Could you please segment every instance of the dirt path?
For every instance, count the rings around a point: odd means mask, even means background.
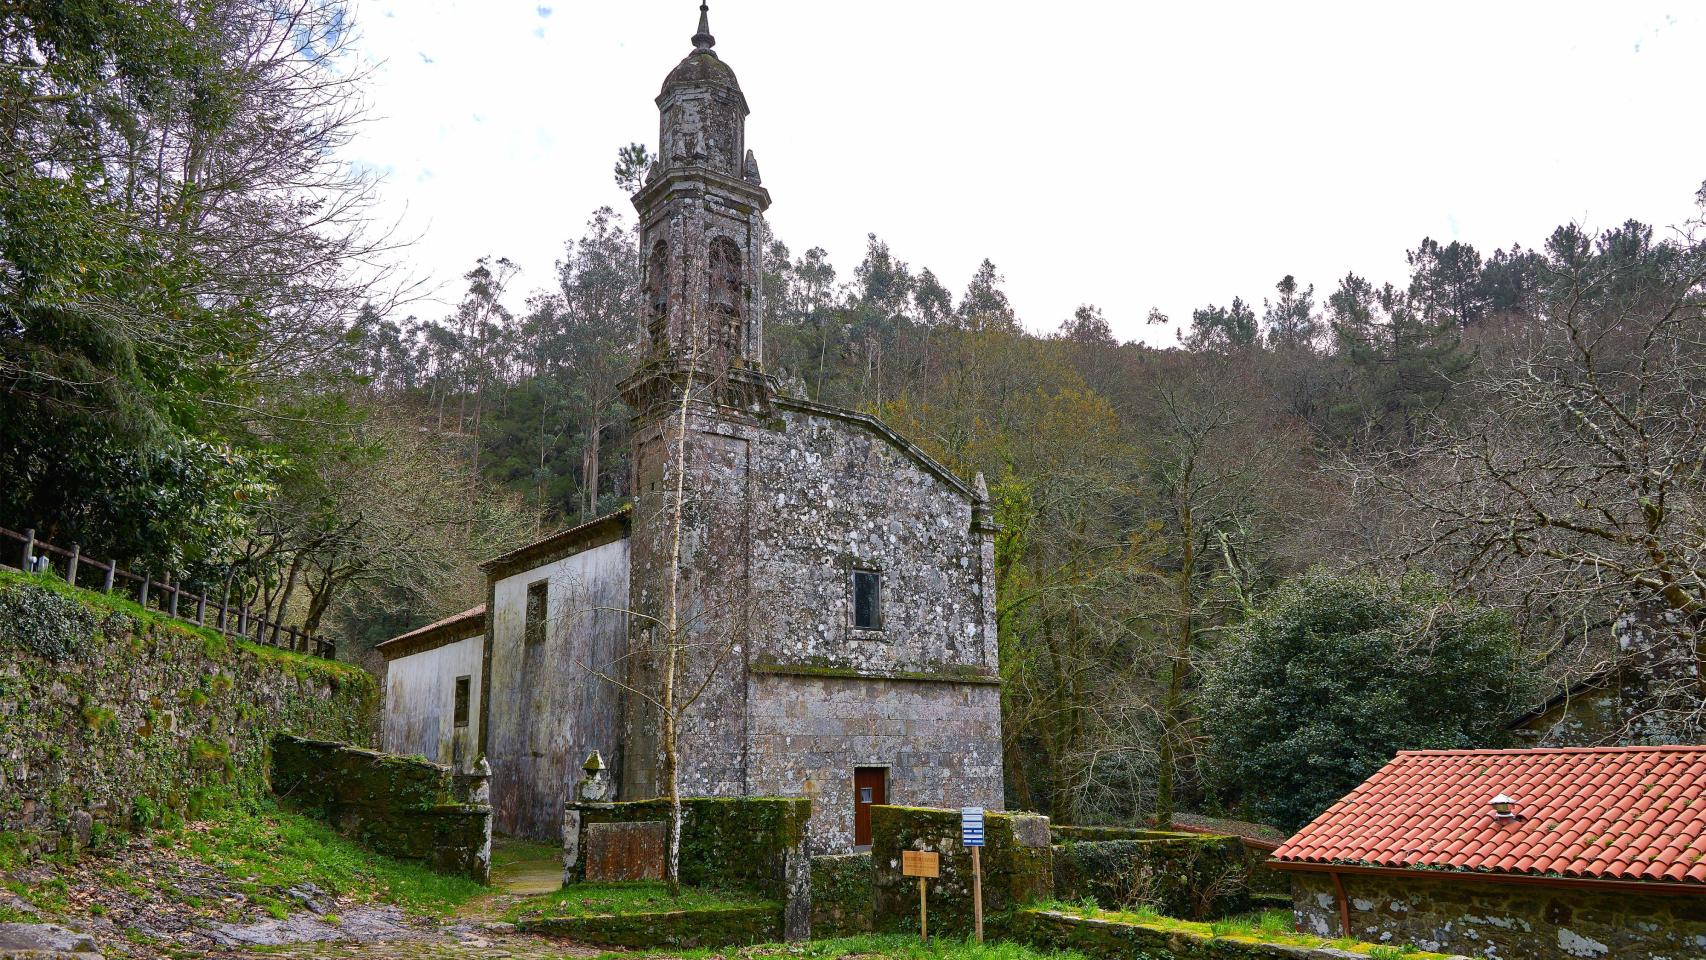
[[[215,957],[220,958],[292,957],[307,960],[366,958],[373,960],[474,960],[480,958],[555,960],[592,957],[606,951],[517,932],[501,918],[521,900],[557,889],[561,882],[560,854],[534,844],[500,843],[496,848],[492,890],[465,902],[445,921],[413,916],[394,905],[334,897],[308,883],[266,892],[289,904],[290,910],[270,913],[259,906],[256,890],[174,849],[139,841],[107,854],[70,863],[38,863],[4,876],[11,890],[0,889],[1,918],[32,924],[55,924],[92,937],[105,958]]]

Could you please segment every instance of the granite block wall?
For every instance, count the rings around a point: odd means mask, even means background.
[[[0,831],[20,833],[32,849],[86,844],[109,831],[146,828],[199,814],[225,800],[265,797],[268,743],[280,730],[371,744],[377,728],[378,687],[371,675],[357,667],[242,642],[147,614],[131,604],[43,579],[0,572]]]
[[[1355,874],[1340,874],[1349,904],[1352,935],[1359,940],[1502,960],[1672,960],[1706,956],[1706,896],[1656,894],[1448,877],[1389,877]],[[1303,930],[1324,936],[1340,935],[1339,904],[1331,877],[1327,873],[1295,872],[1294,908]]]
[[[998,810],[1003,797],[999,739],[999,688],[995,685],[944,680],[929,681],[827,676],[754,674],[750,683],[752,793],[772,795],[801,795],[812,799],[811,843],[814,854],[843,853],[854,847],[854,767],[886,768],[890,804],[927,807],[981,806]]]

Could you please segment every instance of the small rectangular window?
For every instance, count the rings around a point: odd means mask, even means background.
[[[548,581],[539,581],[528,586],[525,614],[524,633],[524,640],[527,645],[535,645],[543,642],[546,634],[545,630],[548,610]]]
[[[862,570],[854,570],[853,575],[853,626],[858,629],[871,630],[878,630],[882,629],[880,574],[874,571]]]
[[[455,727],[466,727],[469,722],[470,708],[471,676],[459,676],[455,681],[453,722]]]

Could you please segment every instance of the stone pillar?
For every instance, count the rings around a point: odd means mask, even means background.
[[[583,777],[576,787],[572,799],[565,804],[562,830],[565,886],[579,881],[579,853],[582,843],[583,821],[582,810],[596,808],[609,808],[614,803],[616,790],[610,773],[599,751],[593,750],[583,766]]]
[[[473,857],[473,863],[467,865],[467,874],[481,884],[489,884],[491,867],[493,812],[490,805],[490,787],[491,769],[486,760],[482,758],[468,773],[454,772],[452,778],[453,796],[476,811],[483,811],[483,841]]]

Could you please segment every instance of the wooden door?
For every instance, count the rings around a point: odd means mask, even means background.
[[[868,846],[872,843],[870,806],[888,803],[886,783],[887,769],[878,767],[857,767],[854,772],[854,841],[856,846]]]

